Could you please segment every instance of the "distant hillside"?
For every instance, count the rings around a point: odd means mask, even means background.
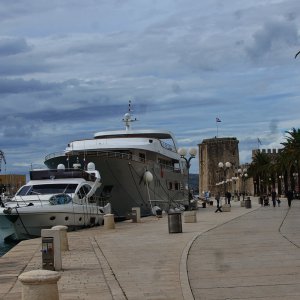
[[[190,176],[189,184],[192,189],[196,192],[198,192],[199,188],[199,174],[192,174],[188,175]]]

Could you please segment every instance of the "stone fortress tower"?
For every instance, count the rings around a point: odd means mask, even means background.
[[[200,196],[203,191],[210,191],[213,196],[221,188],[215,184],[224,179],[224,171],[217,166],[220,161],[224,163],[229,162],[233,165],[228,169],[226,178],[230,178],[234,177],[239,166],[239,152],[238,145],[239,141],[234,137],[228,137],[218,138],[216,137],[211,139],[204,139],[201,144],[198,145],[199,149],[199,192]]]

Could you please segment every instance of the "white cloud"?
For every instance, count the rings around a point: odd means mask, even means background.
[[[94,132],[106,129],[119,129],[124,126],[120,121],[127,108],[128,99],[132,99],[135,116],[141,121],[134,124],[137,128],[151,127],[168,129],[174,132],[182,146],[190,147],[199,144],[203,139],[217,136],[233,136],[239,138],[242,161],[251,160],[251,150],[256,147],[257,136],[261,139],[266,147],[279,147],[285,131],[293,127],[299,128],[299,75],[300,61],[294,59],[294,54],[300,49],[298,28],[300,3],[294,0],[238,1],[223,2],[219,1],[173,0],[160,1],[156,0],[98,1],[87,0],[83,2],[65,1],[32,1],[10,1],[0,7],[0,83],[1,105],[0,116],[2,147],[8,158],[8,166],[15,170],[18,163],[40,161],[47,152],[61,151],[71,139],[91,137]],[[223,120],[216,129],[215,120],[217,116]]]

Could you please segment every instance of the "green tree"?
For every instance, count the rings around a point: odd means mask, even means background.
[[[274,167],[271,160],[271,157],[264,152],[256,152],[256,153],[253,158],[253,160],[248,170],[249,176],[253,178],[257,185],[258,189],[258,193],[262,193],[267,192],[267,187],[270,174],[271,174]]]
[[[299,174],[300,156],[300,129],[298,128],[299,129],[292,128],[292,130],[290,131],[286,131],[286,141],[282,143],[280,143],[284,146],[283,150],[283,154],[285,157],[285,161],[287,165],[287,172],[289,188],[291,188],[290,183],[291,183],[292,173],[294,172]],[[297,185],[299,188],[299,176],[298,179]]]

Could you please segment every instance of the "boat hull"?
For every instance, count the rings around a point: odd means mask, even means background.
[[[41,230],[50,228],[57,225],[64,225],[68,227],[68,230],[73,230],[90,226],[103,225],[104,214],[98,206],[88,207],[81,205],[65,205],[62,209],[62,205],[54,206],[36,206],[13,208],[9,210],[5,209],[1,209],[0,214],[0,224],[1,234],[4,238],[8,238],[20,240],[35,237],[41,236]]]
[[[153,160],[144,161],[143,159],[135,160],[130,156],[112,152],[85,152],[84,155],[81,153],[77,153],[52,157],[48,158],[45,163],[48,168],[56,168],[58,164],[71,165],[79,161],[83,164],[86,160],[94,163],[97,169],[100,171],[102,184],[99,192],[101,197],[106,197],[112,206],[112,212],[118,217],[129,217],[133,207],[140,207],[142,216],[152,215],[152,207],[156,205],[167,211],[171,208],[182,207],[188,205],[187,194],[183,188],[186,184],[187,176],[172,168],[168,167],[164,167]],[[150,171],[154,179],[150,182],[145,182],[144,175],[146,171]]]

